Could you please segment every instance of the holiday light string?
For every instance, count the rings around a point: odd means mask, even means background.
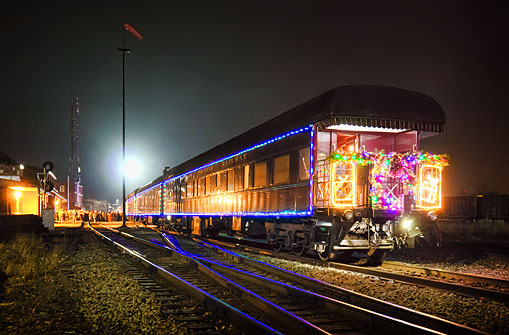
[[[369,199],[373,208],[381,208],[395,210],[402,210],[402,203],[398,195],[403,194],[407,194],[417,196],[418,192],[417,168],[418,164],[432,166],[436,166],[441,168],[449,165],[449,156],[446,154],[433,154],[425,152],[417,151],[401,153],[395,152],[390,152],[386,153],[383,150],[370,152],[365,151],[361,152],[342,153],[338,152],[332,154],[327,158],[334,163],[339,161],[342,163],[349,164],[353,163],[362,166],[372,165],[369,177],[370,186],[369,191]]]

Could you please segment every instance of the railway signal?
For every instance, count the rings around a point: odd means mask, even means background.
[[[54,166],[53,162],[49,161],[45,161],[42,165],[43,172],[41,173],[37,173],[37,177],[39,181],[40,185],[40,186],[43,190],[43,208],[41,209],[46,209],[47,205],[46,197],[46,193],[47,193],[51,192],[54,188],[54,186],[52,182],[48,180],[48,176],[49,176],[53,177],[56,181],[56,177],[52,172]]]

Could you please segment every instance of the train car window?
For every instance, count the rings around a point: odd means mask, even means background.
[[[207,177],[207,182],[206,180],[207,186],[207,193],[205,194],[212,194],[216,193],[217,181],[217,174],[215,174]]]
[[[193,191],[194,181],[190,180],[187,183],[187,190],[186,194],[189,199],[191,197],[194,196]]]
[[[173,202],[175,201],[174,198],[174,185],[172,181],[170,184],[169,182],[168,189],[168,199],[171,201],[169,202]]]
[[[244,168],[243,188],[246,189],[249,187],[249,165],[245,165]]]
[[[230,191],[234,191],[234,170],[228,170],[227,173],[227,183],[228,183],[227,187],[227,191],[232,192]]]
[[[197,196],[202,196],[204,193],[204,187],[205,178],[201,178],[198,180],[197,187]]]
[[[317,161],[324,160],[328,157],[330,153],[331,133],[329,132],[318,132],[317,139]]]
[[[254,187],[262,186],[266,185],[267,179],[267,163],[268,162],[265,161],[261,162],[255,163],[254,168]]]
[[[185,199],[186,197],[186,192],[187,186],[186,188],[186,183],[184,182],[185,183],[181,183],[180,188],[181,195],[181,199]]]
[[[418,132],[414,130],[415,131],[408,131],[396,134],[395,133],[394,140],[394,147],[395,151],[400,152],[407,152],[413,150],[414,146],[417,148],[418,142]]]
[[[383,150],[386,152],[394,151],[394,134],[388,133],[377,133],[373,134],[360,134],[360,144],[362,148],[367,151],[373,151],[377,150],[379,151]]]
[[[289,182],[289,154],[287,154],[275,158],[274,161],[274,184],[278,184],[287,183]],[[256,172],[255,175],[256,177]]]
[[[243,189],[243,169],[242,167],[238,167],[233,170],[235,182],[234,189],[235,191],[239,191]]]
[[[338,139],[338,134],[334,132],[331,132],[331,142],[330,153],[332,153],[336,152],[338,148],[338,143],[337,145]]]
[[[310,147],[306,147],[299,150],[299,179],[302,180],[306,180],[310,178]]]
[[[349,134],[341,133],[335,133],[336,137],[334,141],[333,148],[333,152],[347,153],[351,153],[357,151],[357,137],[358,136]]]
[[[224,171],[219,174],[218,186],[221,192],[223,193],[227,191],[227,171]]]

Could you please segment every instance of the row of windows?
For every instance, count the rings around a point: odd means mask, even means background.
[[[186,183],[181,184],[180,195],[181,199],[199,196],[244,190],[250,187],[250,165],[244,165],[244,166],[220,172],[195,180],[191,180]],[[290,179],[290,154],[284,154],[273,159],[273,179],[272,184],[276,185],[281,184],[289,183]],[[267,164],[267,160],[254,163],[252,171],[252,187],[262,187],[268,185],[267,177],[268,173]],[[307,180],[310,176],[309,167],[310,169],[310,149],[307,147],[299,150],[299,180]],[[171,182],[168,186],[168,199],[174,199],[174,188]]]

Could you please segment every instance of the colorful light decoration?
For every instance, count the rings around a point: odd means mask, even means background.
[[[420,167],[419,176],[420,187],[419,190],[419,196],[418,200],[417,207],[427,209],[435,209],[441,207],[441,174],[442,166],[431,165],[427,165],[427,164]]]
[[[412,152],[402,153],[392,152],[386,153],[381,151],[342,154],[344,153],[335,153],[329,156],[329,160],[334,164],[356,164],[362,166],[372,165],[369,177],[370,184],[369,197],[372,207],[393,210],[402,210],[401,196],[407,194],[415,196],[419,195],[417,207],[430,209],[441,207],[441,169],[448,165],[448,155],[439,155],[422,152]],[[333,197],[333,203],[338,207],[338,202]],[[416,177],[419,171],[419,178]]]
[[[335,207],[351,207],[356,205],[356,167],[353,160],[344,164],[342,160],[331,163],[331,172],[332,170],[331,189],[332,202]]]

